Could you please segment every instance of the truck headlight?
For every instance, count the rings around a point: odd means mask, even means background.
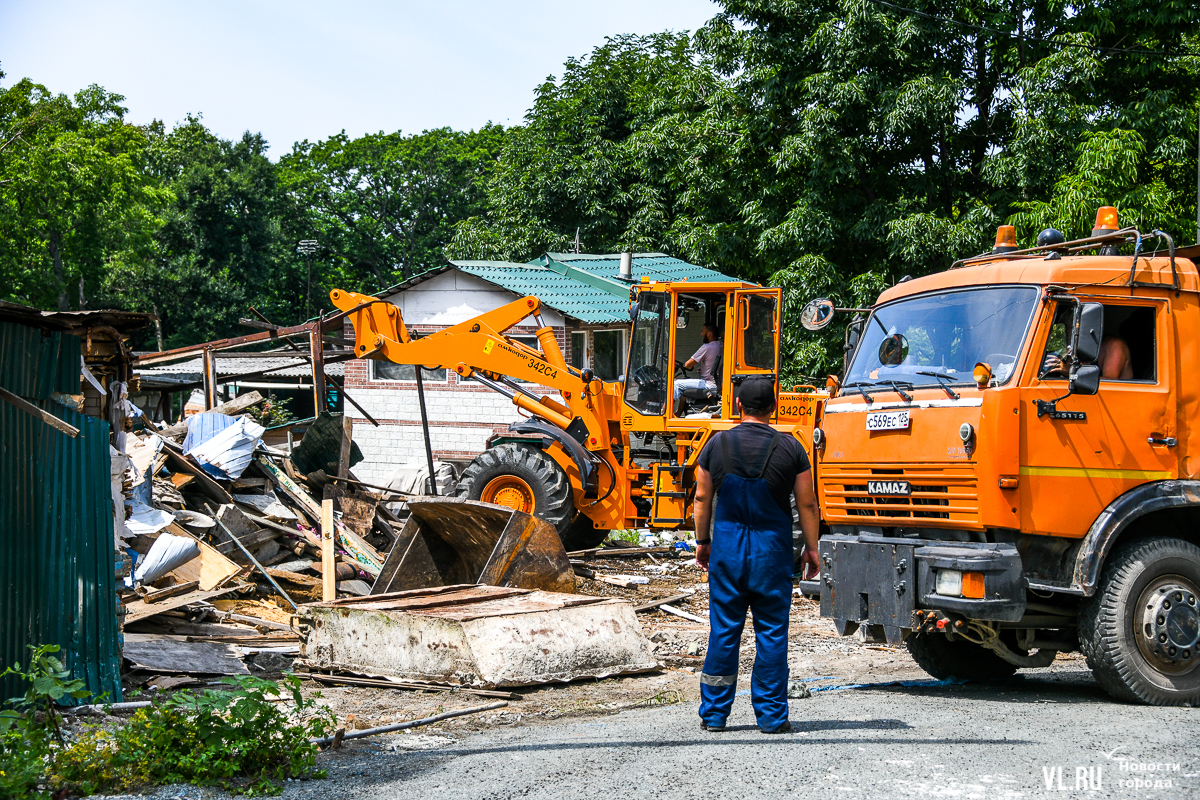
[[[971,599],[982,599],[985,594],[984,572],[962,572],[957,570],[941,569],[936,572],[935,587],[935,592],[940,595],[954,597],[963,597]]]

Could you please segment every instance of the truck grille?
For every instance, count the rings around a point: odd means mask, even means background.
[[[821,490],[825,499],[825,513],[828,520],[863,521],[864,517],[871,518],[874,524],[918,525],[922,521],[943,520],[970,523],[979,521],[977,482],[972,467],[930,467],[906,465],[836,465],[822,464],[820,475]],[[868,480],[908,481],[913,489],[910,496],[873,496],[868,493]]]

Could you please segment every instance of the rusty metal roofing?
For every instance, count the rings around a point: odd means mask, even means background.
[[[126,333],[143,328],[150,324],[156,317],[151,314],[116,310],[44,311],[31,307],[6,301],[0,301],[0,319],[48,330],[64,330],[79,331],[89,327],[109,326],[121,333]]]
[[[222,357],[222,353],[215,353],[218,378],[284,367],[273,372],[246,378],[248,382],[263,383],[280,382],[280,389],[295,385],[297,377],[311,379],[312,369],[304,357],[275,355],[252,356],[246,353],[239,353],[232,357]],[[142,379],[143,388],[153,388],[158,386],[201,382],[203,377],[203,357],[186,360],[135,368],[135,373]],[[345,375],[342,362],[327,363],[324,368],[326,375],[341,379]]]
[[[521,296],[532,295],[539,297],[545,305],[584,323],[602,324],[628,321],[628,283],[619,278],[620,254],[608,255],[548,253],[527,263],[465,260],[450,261],[451,266]],[[660,253],[634,253],[632,275],[635,283],[645,276],[652,280],[735,281],[740,279]],[[406,289],[445,271],[448,267],[439,267],[416,276],[387,290],[389,294]]]

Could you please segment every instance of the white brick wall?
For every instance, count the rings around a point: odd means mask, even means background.
[[[354,424],[353,437],[365,455],[364,461],[355,466],[354,472],[361,480],[382,485],[399,466],[407,464],[425,465],[425,451],[416,391],[408,388],[358,388],[353,390],[354,399],[381,423],[379,427],[372,426],[356,409],[349,409]],[[492,391],[442,384],[425,384],[426,407],[430,423],[430,437],[435,453],[473,454],[483,451],[488,438],[523,417],[509,399]]]

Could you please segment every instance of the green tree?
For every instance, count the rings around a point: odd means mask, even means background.
[[[125,308],[151,312],[161,316],[165,347],[205,341],[245,331],[236,323],[250,305],[259,306],[282,322],[300,322],[295,302],[302,297],[293,282],[279,280],[288,257],[282,239],[278,169],[267,157],[267,143],[260,134],[245,133],[238,141],[225,141],[209,131],[198,117],[191,116],[168,132],[160,122],[148,127],[147,177],[164,188],[165,196],[159,213],[163,223],[155,234],[152,259],[120,262],[109,271],[106,284],[109,300]]]
[[[129,263],[147,259],[159,221],[154,212],[163,195],[146,171],[148,143],[145,131],[124,121],[123,97],[93,85],[70,98],[26,79],[0,90],[0,273],[6,298],[42,307],[86,307],[88,298],[102,290],[105,273],[114,262]]]
[[[459,132],[444,127],[414,135],[376,133],[352,139],[343,132],[320,142],[300,142],[280,161],[281,183],[290,205],[287,229],[294,239],[316,239],[322,249],[315,259],[321,264],[320,288],[314,287],[314,303],[331,287],[373,291],[446,261],[443,250],[453,234],[455,223],[482,211],[486,184],[504,138],[503,128],[489,124],[477,131]]]
[[[1197,100],[1200,96],[1200,15],[1183,2],[1142,9],[1127,0],[1092,3],[921,2],[908,9],[882,0],[724,0],[722,11],[693,37],[624,37],[609,41],[583,60],[568,61],[563,78],[544,83],[522,129],[513,130],[489,189],[487,215],[461,224],[452,249],[456,254],[522,259],[569,243],[578,227],[587,250],[658,249],[747,279],[785,286],[791,313],[811,294],[831,295],[841,305],[870,304],[878,290],[905,275],[922,275],[987,248],[996,224],[1011,220],[1030,238],[1052,221],[1070,233],[1088,232],[1096,205],[1117,203],[1128,221],[1165,228],[1179,241],[1192,240]],[[837,337],[795,334],[784,380],[835,370],[842,359]]]

